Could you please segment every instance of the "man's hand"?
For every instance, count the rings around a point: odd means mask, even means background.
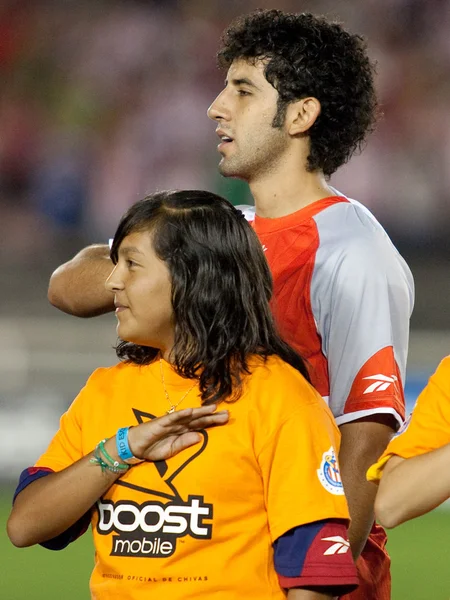
[[[189,447],[201,441],[202,437],[198,432],[199,430],[215,426],[227,424],[230,415],[226,409],[216,413],[217,405],[212,404],[196,408],[189,408],[174,412],[130,428],[129,433],[129,446],[135,457],[151,461],[165,460],[179,453]]]
[[[85,248],[69,261],[58,267],[51,276],[48,291],[48,299],[51,304],[62,311],[75,316],[86,318],[101,315],[114,310],[113,294],[105,289],[105,283],[114,266],[109,257],[109,247],[105,245],[93,245]]]

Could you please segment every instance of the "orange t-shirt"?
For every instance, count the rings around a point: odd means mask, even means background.
[[[273,565],[273,542],[287,531],[300,525],[325,519],[348,519],[348,509],[340,480],[334,480],[330,464],[339,450],[339,432],[324,401],[297,371],[276,357],[270,357],[265,364],[255,359],[252,364],[252,375],[245,378],[243,394],[237,402],[225,406],[230,410],[230,423],[202,432],[203,439],[199,444],[166,461],[139,464],[131,468],[101,497],[92,511],[92,527],[96,551],[96,560],[91,579],[91,592],[94,599],[138,600],[149,597],[171,600],[211,598],[270,600],[286,598]],[[163,414],[169,407],[160,378],[159,363],[142,366],[122,363],[108,369],[97,369],[62,419],[60,429],[37,465],[59,471],[90,452],[102,438],[113,436],[119,427],[136,424]],[[175,404],[192,384],[164,364],[166,385],[171,401]],[[195,387],[183,403],[187,406],[200,406],[200,399]]]
[[[395,455],[406,459],[427,453],[450,443],[450,355],[442,360],[438,368],[419,397],[410,418],[406,421],[404,426],[394,437],[377,463],[371,466],[367,474],[369,480],[378,483],[381,479],[384,467],[389,459]]]

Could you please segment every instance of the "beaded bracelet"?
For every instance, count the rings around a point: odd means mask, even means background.
[[[103,473],[106,469],[107,470],[114,473],[124,473],[129,469],[129,465],[125,464],[113,459],[106,450],[104,445],[106,438],[98,443],[94,451],[94,457],[90,459],[90,462],[100,466]]]
[[[98,447],[96,447],[94,451],[94,456],[90,459],[90,463],[93,464],[100,466],[101,468],[102,473],[109,469],[109,465],[99,456],[98,451]]]

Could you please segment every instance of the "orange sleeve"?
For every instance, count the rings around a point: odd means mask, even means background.
[[[47,449],[40,457],[34,466],[47,467],[56,472],[63,470],[83,457],[82,444],[82,425],[85,402],[89,401],[90,391],[89,381],[81,391],[61,418],[59,428],[50,443]]]
[[[340,477],[337,456],[339,445],[339,435],[325,406],[318,402],[306,405],[283,421],[258,455],[258,460],[262,473],[271,538],[273,542],[290,529],[298,526],[324,519],[349,519],[348,509]]]
[[[406,459],[429,452],[450,443],[450,356],[444,359],[420,395],[410,417],[398,433],[394,436],[380,459],[368,470],[367,477],[370,481],[379,482],[385,465],[392,456],[396,455]]]

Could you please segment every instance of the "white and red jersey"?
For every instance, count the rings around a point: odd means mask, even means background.
[[[328,403],[339,425],[376,413],[390,413],[401,423],[404,417],[404,384],[409,334],[409,322],[414,300],[414,283],[410,269],[392,243],[385,231],[366,207],[343,196],[334,196],[317,201],[292,214],[276,219],[262,218],[254,214],[254,207],[241,207],[253,225],[262,243],[274,280],[274,293],[272,308],[281,334],[309,363],[312,382]]]
[[[401,425],[404,417],[404,386],[409,332],[409,321],[414,301],[414,282],[409,268],[394,246],[383,228],[364,206],[341,195],[336,195],[313,203],[294,213],[280,218],[272,219],[257,217],[253,207],[245,206],[239,207],[253,224],[263,246],[274,280],[273,310],[281,336],[307,360],[313,384],[328,403],[338,425],[379,413],[392,414]],[[375,523],[358,561],[359,589],[343,596],[341,600],[389,600],[391,596],[389,557],[385,549],[386,533]]]

